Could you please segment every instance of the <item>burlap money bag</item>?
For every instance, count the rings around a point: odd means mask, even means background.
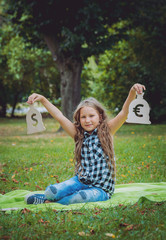
[[[137,94],[137,98],[131,102],[130,106],[129,107],[129,112],[128,117],[126,121],[127,123],[131,123],[146,124],[151,124],[150,120],[149,119],[150,108],[148,104],[143,98],[144,93],[140,94]]]
[[[26,117],[27,127],[27,134],[31,134],[44,131],[45,129],[42,119],[42,117],[40,113],[37,109],[35,109],[33,105],[34,104],[30,105],[30,109],[27,113]]]

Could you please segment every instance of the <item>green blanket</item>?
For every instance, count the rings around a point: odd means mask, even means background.
[[[27,205],[24,201],[24,197],[31,192],[30,191],[24,190],[16,190],[8,193],[4,195],[0,195],[0,208],[2,211],[19,210],[26,208],[32,211],[38,211],[40,210],[45,211],[48,209],[55,209],[59,211],[68,210],[79,210],[83,208],[90,209],[97,207],[98,208],[107,208],[116,206],[120,204],[128,205],[129,204],[133,204],[137,202],[142,202],[146,200],[155,201],[157,202],[166,201],[166,182],[161,182],[159,183],[138,183],[126,184],[116,185],[116,189],[114,194],[111,199],[106,201],[100,202],[87,203],[83,203],[68,205],[64,205],[56,203],[51,203],[35,205]],[[38,191],[33,193],[39,193]]]

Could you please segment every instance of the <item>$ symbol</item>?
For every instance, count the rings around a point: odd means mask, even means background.
[[[32,120],[36,122],[36,123],[33,124],[33,126],[36,126],[38,124],[38,120],[35,118],[33,118],[37,115],[36,114],[32,114],[31,117]]]
[[[145,105],[141,104],[138,104],[138,106],[137,104],[135,108],[133,108],[133,111],[137,117],[143,117],[143,115],[141,114],[137,114],[140,113],[140,108],[138,107],[143,107]]]

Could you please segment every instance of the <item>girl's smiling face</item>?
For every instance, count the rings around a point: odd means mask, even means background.
[[[98,111],[91,107],[86,106],[80,109],[80,119],[81,127],[86,131],[89,133],[92,133],[94,129],[98,126],[100,121],[100,117],[98,116],[100,116]]]

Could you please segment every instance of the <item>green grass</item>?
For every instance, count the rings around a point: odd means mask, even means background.
[[[1,239],[109,239],[113,238],[124,239],[165,239],[166,235],[165,223],[166,219],[165,203],[159,204],[149,202],[142,205],[138,204],[131,206],[119,206],[105,210],[101,209],[61,212],[56,212],[49,209],[45,212],[14,212],[11,214],[1,213],[0,220]],[[39,190],[43,190],[52,183],[65,180],[73,176],[74,172],[73,156],[74,146],[73,140],[65,134],[54,134],[59,126],[53,119],[43,119],[47,130],[43,133],[32,135],[27,135],[25,119],[0,119],[0,175],[1,179],[0,186],[0,193],[3,194],[16,189]],[[114,144],[116,156],[117,176],[117,184],[136,182],[166,182],[165,147],[165,125],[124,125],[117,133],[114,139]]]

